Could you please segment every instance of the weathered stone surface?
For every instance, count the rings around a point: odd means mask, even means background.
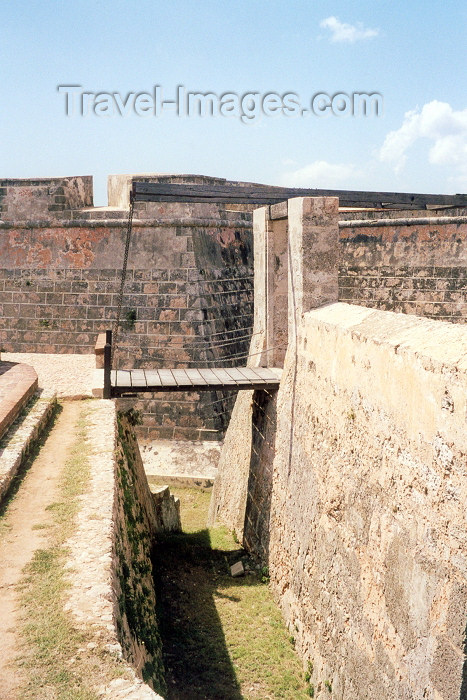
[[[157,477],[159,481],[165,484],[203,485],[207,487],[212,486],[217,474],[217,469],[221,448],[220,443],[212,441],[164,440],[154,440],[147,442],[139,441],[140,451],[144,466],[145,472],[148,476]]]
[[[82,207],[92,207],[93,201],[92,176],[76,176],[61,178],[20,179],[5,179],[0,180],[0,199],[0,219],[5,220],[29,220],[44,219],[56,216],[63,217],[65,211]]]
[[[87,439],[90,449],[91,480],[88,491],[82,497],[74,534],[67,543],[70,554],[67,566],[71,585],[67,607],[78,623],[88,630],[92,629],[100,646],[112,654],[129,662],[127,670],[131,679],[119,679],[99,689],[99,696],[117,698],[161,698],[141,678],[154,687],[163,687],[163,674],[160,643],[157,628],[151,560],[151,540],[156,527],[156,516],[153,502],[138,453],[137,445],[132,428],[123,416],[118,423],[114,401],[96,401],[91,404],[88,419]]]
[[[327,677],[331,677],[335,697],[368,697],[447,698],[457,700],[462,684],[464,615],[454,621],[448,610],[467,608],[467,566],[464,531],[467,494],[465,483],[467,446],[465,420],[467,333],[460,327],[338,304],[306,314],[295,382],[291,362],[278,397],[278,417],[271,511],[269,563],[274,587],[290,625],[298,627],[298,648]],[[449,654],[441,651],[448,642]]]
[[[240,577],[244,575],[245,571],[244,566],[242,561],[238,561],[230,567],[230,572],[232,577]]]
[[[0,439],[19,413],[38,388],[38,377],[33,367],[22,363],[0,362]]]
[[[109,207],[92,208],[92,179],[88,177],[0,181],[0,346],[11,352],[56,353],[91,353],[98,334],[110,326],[116,318],[122,255],[128,215],[128,190],[132,179],[165,182],[220,183],[224,180],[194,175],[110,176],[109,180]],[[224,204],[141,203],[136,204],[118,359],[122,366],[146,368],[168,366],[187,367],[242,364],[247,358],[253,314],[251,212],[238,204],[232,212]],[[340,256],[339,300],[462,323],[467,317],[466,276],[466,223],[433,224],[428,212],[404,212],[404,219],[426,218],[428,223],[400,224],[393,218],[401,212],[357,212],[366,225],[385,215],[387,223],[374,229],[354,220],[356,213],[342,212],[337,216],[353,226],[339,229],[340,243],[328,247],[323,257],[319,241],[330,235],[328,211],[326,221],[317,211],[315,223],[292,253],[314,250],[314,258],[306,262],[308,277],[297,291],[295,307],[287,303],[287,221],[269,220],[267,206],[261,216],[266,220],[263,261],[276,288],[267,298],[268,309],[264,329],[267,355],[260,360],[281,366],[286,348],[286,316],[311,294],[319,304],[335,297],[335,279],[328,272]],[[143,425],[137,429],[141,437],[216,441],[223,437],[232,405],[214,393],[197,397],[198,411],[186,397],[176,398],[162,414],[162,400],[156,396],[139,402],[143,407]],[[290,221],[303,216],[290,203]],[[337,220],[336,204],[322,204]],[[224,358],[234,355],[228,364]]]
[[[269,397],[239,396],[225,440],[211,504],[211,520],[217,518],[242,535],[244,544],[269,564],[271,582],[300,652],[312,664],[315,687],[326,697],[325,678],[331,683],[333,698],[359,698],[456,700],[466,692],[463,676],[467,596],[467,568],[465,535],[467,442],[465,426],[467,386],[467,335],[464,326],[334,302],[313,310],[303,307],[303,282],[309,279],[318,306],[322,287],[331,302],[337,289],[315,265],[327,261],[299,243],[307,222],[302,208],[302,221],[289,229],[289,341],[279,393]],[[267,264],[267,214],[255,211],[255,325],[252,345],[264,361],[268,307],[267,297],[278,287]],[[380,268],[373,275],[388,280],[387,289],[400,289],[392,269]],[[429,279],[436,269],[419,268],[417,280]],[[337,257],[334,262],[326,274],[337,275]]]
[[[467,220],[465,216],[450,217],[449,211],[444,217],[433,218],[426,215],[415,218],[413,211],[408,218],[404,211],[404,219],[392,217],[373,221],[367,213],[366,220],[341,222],[340,243],[339,300],[381,309],[425,316],[462,324],[467,318]]]
[[[241,211],[229,211],[222,204],[165,204],[137,203],[135,211],[117,360],[121,368],[182,367],[209,366],[232,355],[242,360],[247,356],[253,313],[253,284],[251,264],[251,214]],[[116,318],[128,214],[128,199],[120,206],[131,181],[131,176],[110,179],[110,193],[117,187],[119,207],[92,208],[88,190],[92,183],[85,178],[67,178],[63,181],[6,181],[2,190],[6,217],[1,212],[0,231],[0,345],[10,352],[37,353],[91,353],[99,333],[112,326]],[[196,399],[197,407],[185,396],[182,403],[175,397],[163,414],[159,397],[144,397],[143,424],[138,433],[147,438],[219,440],[223,435],[232,406],[215,393],[206,393]],[[179,181],[205,181],[200,177],[180,176]],[[54,199],[57,186],[64,201],[57,205]]]
[[[27,457],[30,450],[39,437],[46,426],[53,412],[56,403],[55,394],[45,391],[40,391],[32,400],[34,404],[28,406],[27,414],[18,416],[9,429],[3,436],[0,442],[0,502],[8,490],[9,486]]]
[[[248,467],[229,457],[240,474],[256,469],[248,481],[263,498],[271,498],[269,521],[245,522],[244,542],[269,561],[272,585],[295,638],[298,651],[313,662],[317,677],[332,679],[333,697],[432,699],[458,700],[462,682],[463,646],[467,604],[467,567],[465,534],[467,438],[465,428],[467,385],[467,336],[464,327],[336,303],[305,314],[296,357],[288,353],[277,401],[277,420],[272,478],[266,478],[258,462],[245,455]],[[245,441],[245,419],[234,412],[225,443]],[[251,505],[247,498],[244,512],[254,512],[254,491]],[[258,448],[266,456],[269,448],[265,443]],[[217,516],[224,517],[222,498]]]
[[[156,532],[181,532],[180,507],[180,500],[172,495],[168,486],[156,487],[151,488],[156,516]]]

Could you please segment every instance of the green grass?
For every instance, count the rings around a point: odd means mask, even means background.
[[[78,629],[71,615],[63,609],[69,584],[64,570],[68,553],[64,543],[73,532],[75,516],[79,507],[78,497],[84,493],[90,476],[88,458],[89,450],[85,441],[87,415],[90,409],[85,408],[76,427],[76,438],[62,473],[59,485],[59,500],[47,506],[53,515],[53,523],[50,527],[47,547],[36,551],[30,564],[26,567],[23,578],[19,585],[21,612],[20,632],[22,641],[21,655],[19,661],[25,681],[20,692],[20,700],[97,700],[97,695],[92,689],[96,683],[121,674],[117,663],[113,663],[109,656],[96,650],[92,633]]]
[[[155,553],[155,565],[164,656],[169,691],[167,700],[243,700],[266,700],[270,699],[303,700],[310,698],[301,663],[289,641],[289,635],[268,586],[263,572],[257,570],[226,528],[206,528],[210,491],[171,487],[171,492],[180,498],[184,533],[161,537]],[[229,566],[240,558],[251,566],[253,572],[235,580],[230,575]]]

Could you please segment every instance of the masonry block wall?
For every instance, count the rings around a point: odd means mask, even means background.
[[[253,300],[251,217],[248,213],[227,211],[222,205],[160,205],[137,203],[135,211],[117,359],[121,368],[210,366],[212,362],[228,365],[227,357],[244,358],[248,350],[252,324]],[[0,228],[0,345],[5,351],[54,353],[92,353],[98,333],[111,326],[116,316],[128,212],[120,208],[48,210],[47,192],[62,188],[63,180],[53,181],[31,181],[27,186],[13,187],[15,196],[25,190],[24,200],[17,217],[13,217],[9,187],[7,194],[10,220],[2,213]],[[196,395],[185,394],[145,398],[136,405],[145,413],[140,435],[147,437],[219,439],[222,435],[229,406],[223,395],[217,393]],[[84,185],[82,203],[89,203]]]
[[[64,212],[69,212],[74,209],[93,206],[93,188],[91,176],[72,177],[41,179],[0,179],[0,219],[9,221],[20,220],[28,220],[33,221],[45,217],[57,217],[64,216]]]
[[[417,212],[418,216],[401,216],[400,211],[391,218],[385,213],[378,218],[367,214],[367,219],[340,221],[340,241],[339,300],[359,304],[374,308],[418,315],[456,323],[465,323],[467,319],[467,217],[464,209],[439,215],[433,217],[433,212]]]
[[[466,697],[464,641],[467,618],[467,564],[465,542],[466,483],[467,333],[464,326],[341,304],[328,305],[305,314],[296,355],[288,354],[276,405],[277,417],[269,526],[261,541],[267,543],[272,584],[301,656],[313,662],[315,688],[330,680],[335,698],[394,698],[459,700]]]
[[[128,208],[128,194],[132,180],[216,184],[227,181],[203,176],[149,176],[122,175],[109,177],[109,207],[92,207],[92,177],[0,181],[0,351],[92,353],[97,334],[115,320]],[[253,317],[252,224],[251,205],[227,205],[137,203],[123,312],[123,323],[118,360],[122,367],[176,366],[180,367],[240,364],[246,360]],[[405,223],[393,220],[400,212],[340,212],[340,244],[339,300],[463,323],[466,317],[467,248],[465,210],[451,210],[439,221],[440,212],[404,212]],[[146,415],[140,433],[147,437],[218,438],[222,436],[233,402],[232,395],[183,395],[139,399],[137,406]],[[268,360],[283,361],[288,336],[280,321],[292,310],[287,307],[286,279],[283,275],[267,315],[264,350],[268,346]],[[276,266],[283,268],[288,221],[269,221],[267,269],[278,280]]]
[[[225,439],[211,505],[211,521],[217,519],[236,529],[248,548],[269,565],[272,585],[300,654],[313,664],[312,681],[318,698],[328,697],[327,680],[336,699],[356,698],[457,700],[467,697],[464,645],[467,616],[467,564],[465,554],[467,364],[467,334],[465,326],[330,301],[337,293],[326,253],[325,218],[331,240],[338,226],[330,207],[317,207],[315,223],[297,203],[292,209],[301,222],[290,223],[289,309],[293,295],[299,302],[296,318],[289,316],[289,341],[280,388],[276,395],[259,397],[257,392],[239,394]],[[324,288],[309,286],[309,270],[321,260],[326,267],[321,278],[330,294],[320,308],[312,308]],[[269,304],[259,296],[255,307],[255,346],[266,336],[260,318]],[[265,281],[266,266],[259,260],[257,289],[275,289]],[[255,226],[255,239],[262,248],[267,224],[263,217],[263,230]],[[308,241],[317,244],[319,256],[302,243]]]

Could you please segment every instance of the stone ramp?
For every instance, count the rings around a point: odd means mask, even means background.
[[[22,407],[27,409],[26,415],[18,415],[0,441],[0,504],[7,492],[15,476],[24,462],[31,448],[40,436],[52,415],[56,402],[55,394],[44,391],[38,391],[29,403]]]
[[[0,361],[0,438],[3,436],[25,405],[36,391],[38,387],[38,377],[33,367],[20,363]]]

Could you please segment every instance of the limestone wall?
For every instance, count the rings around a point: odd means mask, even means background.
[[[296,202],[288,210],[288,345],[278,394],[246,393],[239,396],[225,440],[211,506],[211,520],[218,519],[235,529],[246,546],[269,566],[272,586],[301,656],[313,666],[312,680],[318,699],[331,696],[343,700],[358,699],[455,700],[467,697],[464,645],[467,617],[466,513],[467,509],[467,333],[465,326],[337,302],[338,262],[332,255],[338,224],[332,202]],[[255,261],[255,343],[264,346],[270,299],[276,288],[265,261],[268,222],[259,209],[255,231]],[[267,352],[260,359],[267,363]]]
[[[417,212],[418,216],[401,216],[401,212],[391,218],[370,218],[340,222],[340,250],[339,295],[340,300],[376,308],[418,315],[459,323],[467,322],[467,218],[465,210],[460,210],[461,214],[454,216],[449,212],[429,216],[430,212]]]
[[[132,176],[114,177],[108,187],[124,207],[92,208],[92,178],[70,178],[42,181],[0,181],[0,280],[0,347],[13,352],[66,353],[92,353],[98,334],[111,326],[116,317],[128,213],[128,191]],[[234,353],[238,357],[247,354],[252,322],[251,214],[228,211],[222,204],[154,204],[145,202],[136,204],[122,314],[122,326],[117,359],[120,367],[178,367],[207,366]],[[217,393],[200,395],[177,394],[142,398],[135,407],[144,414],[144,422],[138,431],[145,438],[221,439],[225,425],[224,403]]]
[[[277,402],[278,415],[269,532],[269,561],[272,583],[301,654],[314,662],[316,680],[330,678],[335,698],[432,698],[458,700],[463,682],[464,640],[467,619],[466,482],[467,334],[463,328],[423,319],[338,304],[306,313],[296,359],[289,356]]]

